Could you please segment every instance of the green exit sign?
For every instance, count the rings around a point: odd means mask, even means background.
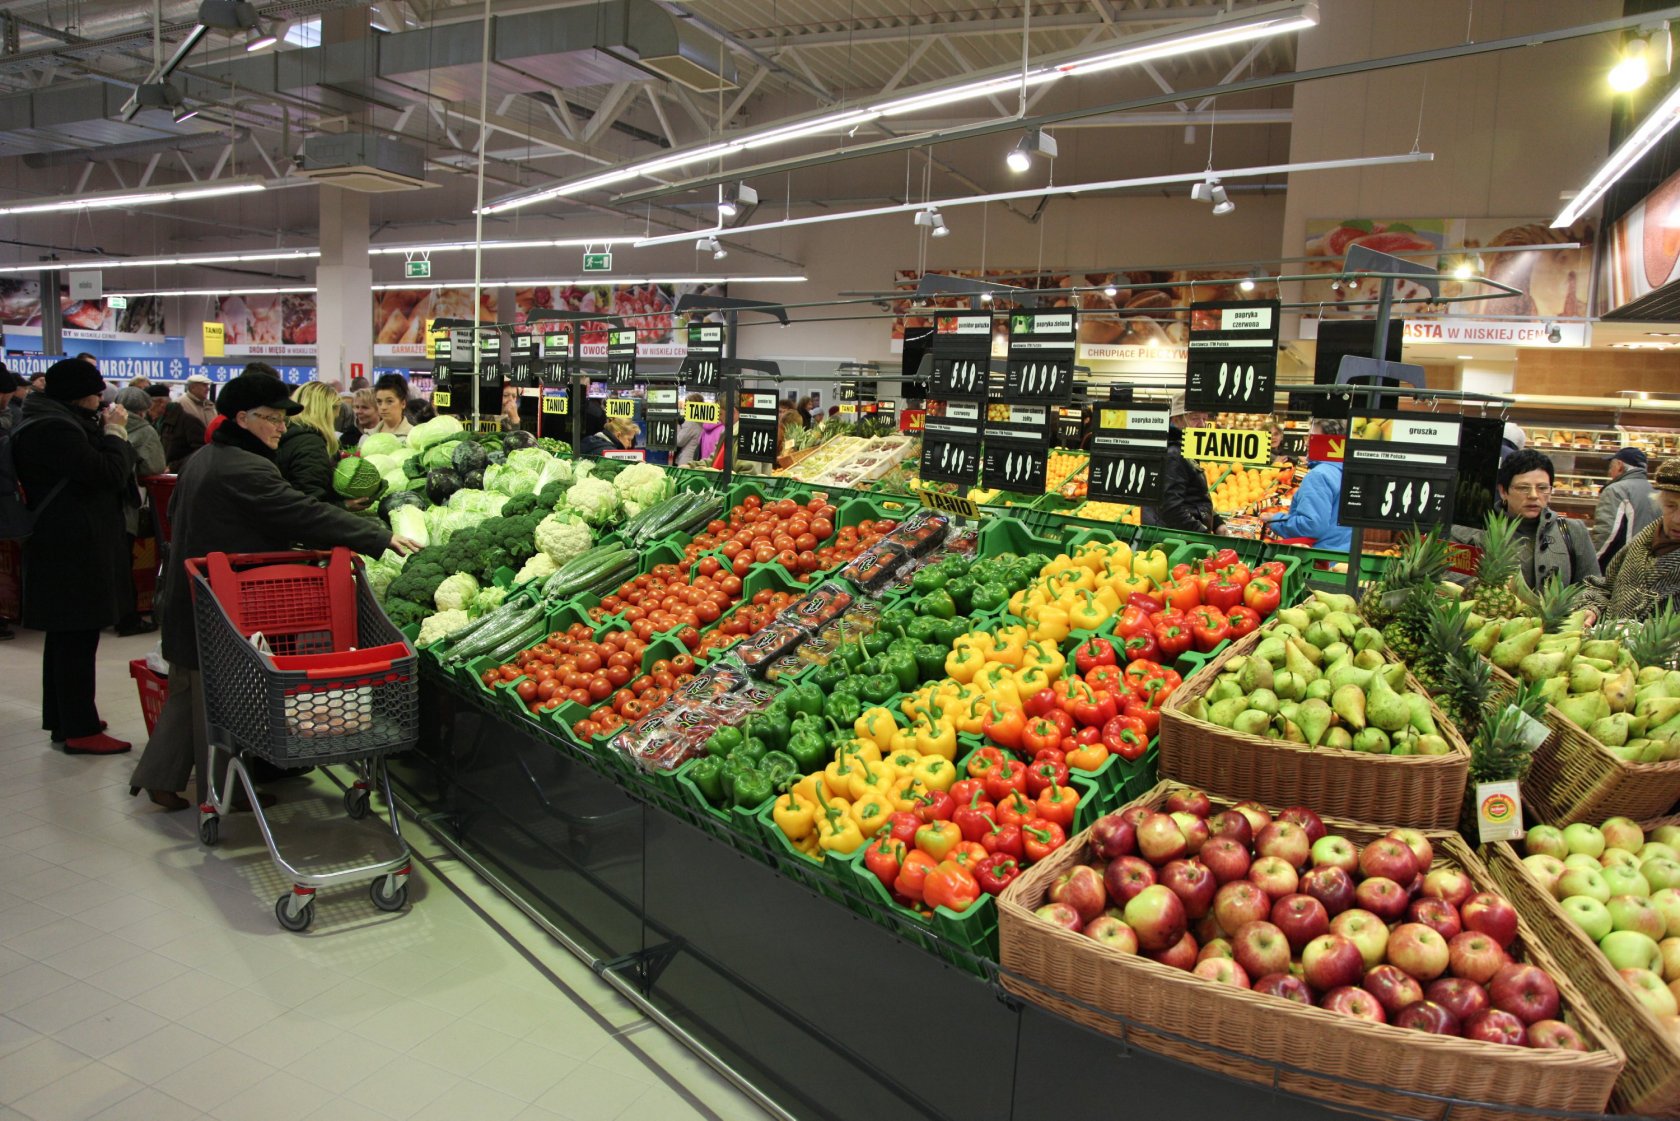
[[[609,251],[602,253],[584,253],[583,258],[583,263],[582,267],[584,272],[609,272],[612,268],[612,255]]]
[[[425,259],[409,260],[405,262],[405,279],[427,279],[431,277],[431,265],[429,260]]]

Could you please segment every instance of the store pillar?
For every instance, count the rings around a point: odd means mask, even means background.
[[[321,255],[317,271],[317,348],[320,379],[338,381],[346,390],[358,364],[361,376],[372,376],[372,272],[369,254],[368,195],[333,187],[320,188],[320,233]]]

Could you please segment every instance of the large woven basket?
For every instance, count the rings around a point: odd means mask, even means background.
[[[1088,830],[1024,873],[999,897],[1001,982],[1014,995],[1133,1045],[1224,1074],[1366,1112],[1426,1119],[1503,1119],[1526,1116],[1532,1108],[1602,1112],[1625,1061],[1614,1037],[1524,919],[1511,952],[1549,972],[1565,1002],[1563,1016],[1595,1050],[1586,1053],[1511,1047],[1378,1024],[1215,983],[1140,956],[1120,952],[1034,916],[1058,875],[1087,859]],[[1491,874],[1455,834],[1432,833],[1438,863],[1462,867],[1482,889],[1495,885]],[[1381,836],[1387,828],[1326,818],[1326,827],[1360,844]],[[1159,807],[1178,784],[1163,783],[1132,804]]]
[[[1668,813],[1680,799],[1680,760],[1656,763],[1631,763],[1621,759],[1554,706],[1547,705],[1546,722],[1553,732],[1534,753],[1529,773],[1521,785],[1523,799],[1534,818],[1559,826],[1580,822],[1596,823],[1614,815],[1644,820]],[[1493,698],[1501,700],[1514,694],[1519,683],[1499,667],[1493,667]]]
[[[1195,698],[1205,695],[1230,659],[1251,653],[1262,639],[1258,631],[1235,643],[1186,681],[1161,709],[1159,774],[1205,790],[1279,806],[1306,804],[1322,813],[1355,820],[1376,820],[1419,829],[1453,829],[1461,818],[1469,765],[1469,749],[1445,715],[1431,702],[1432,717],[1454,751],[1441,756],[1390,756],[1311,746],[1241,733],[1190,717],[1186,709]],[[1407,683],[1414,692],[1426,692],[1408,672]]]
[[[1538,932],[1543,944],[1568,970],[1570,976],[1602,1018],[1610,1025],[1627,1056],[1627,1064],[1612,1093],[1615,1111],[1650,1116],[1680,1116],[1680,1044],[1633,995],[1595,943],[1573,923],[1548,891],[1530,874],[1513,845],[1498,842],[1484,847],[1489,869],[1509,897]],[[1680,824],[1680,817],[1648,822],[1648,829],[1661,824]]]

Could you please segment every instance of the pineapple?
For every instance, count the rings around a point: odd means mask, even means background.
[[[1435,610],[1435,604],[1441,601],[1433,585],[1417,584],[1408,589],[1394,617],[1381,628],[1385,642],[1394,655],[1408,665],[1422,680],[1423,676],[1441,663],[1440,656],[1430,657],[1432,651],[1426,647],[1430,620]]]
[[[1537,612],[1544,634],[1557,634],[1561,632],[1574,610],[1576,600],[1581,590],[1581,586],[1566,584],[1559,573],[1555,575],[1542,586],[1538,597]]]
[[[1381,629],[1398,617],[1411,590],[1419,586],[1433,590],[1440,582],[1448,567],[1447,545],[1443,539],[1433,533],[1408,537],[1398,556],[1388,567],[1381,578],[1367,588],[1361,600],[1361,610],[1372,625]]]
[[[1680,613],[1665,605],[1654,612],[1628,637],[1626,647],[1636,666],[1673,666],[1680,649]]]
[[[1431,616],[1427,644],[1440,661],[1432,691],[1447,714],[1464,735],[1473,735],[1481,724],[1491,684],[1490,664],[1467,645],[1471,630],[1468,611],[1460,605],[1438,600],[1438,606]]]
[[[1509,619],[1531,614],[1529,607],[1534,598],[1522,581],[1518,568],[1517,521],[1496,513],[1490,513],[1487,519],[1481,556],[1478,564],[1474,594],[1478,612],[1489,619]]]
[[[1509,704],[1485,714],[1485,720],[1469,740],[1471,760],[1461,819],[1460,829],[1468,837],[1475,837],[1477,830],[1476,797],[1478,783],[1515,780],[1525,778],[1531,764],[1533,749],[1525,733],[1525,723],[1519,713],[1538,720],[1545,707],[1544,695],[1536,683],[1523,686]]]

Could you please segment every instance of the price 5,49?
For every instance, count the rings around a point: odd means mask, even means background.
[[[1382,517],[1397,516],[1403,517],[1421,515],[1429,510],[1433,489],[1428,481],[1415,482],[1390,480],[1386,483],[1379,513]]]

